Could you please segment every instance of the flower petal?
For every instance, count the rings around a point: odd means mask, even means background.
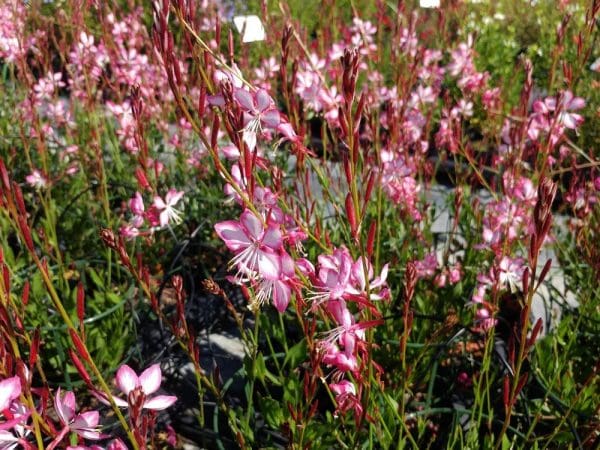
[[[118,370],[116,374],[116,382],[118,387],[120,391],[127,395],[134,389],[139,385],[139,379],[135,372],[127,365],[122,365]]]
[[[256,92],[256,96],[257,108],[259,112],[261,112],[265,111],[270,107],[274,105],[274,103],[272,99],[265,89],[261,89]]]
[[[58,416],[63,425],[67,425],[71,421],[75,414],[75,406],[76,408],[74,392],[67,391],[61,399],[61,390],[62,389],[58,388],[55,397],[55,409]]]
[[[104,405],[111,406],[111,404],[107,397],[105,393],[98,391],[91,391],[92,395],[97,398],[100,402],[104,404]],[[128,402],[120,398],[113,395],[111,395],[111,397],[115,404],[119,407],[129,407]]]
[[[286,310],[291,298],[291,290],[285,282],[281,281],[277,281],[274,285],[273,294],[273,304],[278,311],[282,313]]]
[[[218,223],[214,226],[216,232],[230,250],[235,251],[246,248],[252,244],[252,242],[247,235],[245,230],[238,221],[231,220]]]
[[[246,209],[240,216],[240,222],[246,231],[249,238],[253,241],[259,240],[263,237],[264,229],[263,224],[259,218],[251,211]]]
[[[91,410],[78,414],[73,422],[71,426],[72,429],[78,428],[93,428],[98,426],[100,419],[99,412],[95,410]]]
[[[165,198],[167,205],[172,206],[176,205],[179,201],[184,195],[184,191],[178,191],[175,189],[170,189],[167,193]]]
[[[279,111],[275,109],[272,109],[261,114],[261,120],[262,124],[269,128],[275,129],[280,125],[281,119]]]
[[[254,100],[252,94],[244,89],[236,89],[234,93],[234,97],[237,102],[246,110],[250,111],[255,112]]]
[[[250,151],[254,151],[256,147],[257,140],[257,136],[256,132],[249,130],[245,129],[243,132],[243,140],[246,145]]]
[[[11,402],[19,396],[21,392],[21,383],[19,377],[15,376],[4,380],[0,384],[0,411],[8,408]]]
[[[8,449],[15,448],[10,446],[10,444],[17,443],[19,439],[16,437],[11,433],[7,431],[0,431],[0,442],[1,448],[10,448]]]
[[[177,397],[173,396],[160,395],[148,400],[144,403],[143,408],[147,409],[156,410],[156,411],[165,409],[169,407],[177,401]]]
[[[162,379],[161,369],[159,364],[154,364],[142,372],[139,379],[143,392],[147,395],[153,394],[155,392],[159,389]]]
[[[262,242],[263,244],[273,250],[277,250],[281,248],[283,240],[281,232],[279,226],[270,226],[264,234]]]
[[[258,250],[257,254],[258,258],[258,270],[261,275],[265,278],[271,280],[275,280],[280,277],[281,269],[281,265],[279,256],[277,254]]]

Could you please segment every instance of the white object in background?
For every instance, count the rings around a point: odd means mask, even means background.
[[[440,6],[440,0],[419,0],[419,3],[420,7],[425,8],[439,8]]]
[[[259,17],[255,15],[251,15],[247,16],[237,16],[232,19],[238,32],[242,34],[242,42],[246,43],[265,40],[265,30]]]

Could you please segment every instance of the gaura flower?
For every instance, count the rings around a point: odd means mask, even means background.
[[[158,196],[154,197],[153,205],[159,213],[159,222],[161,227],[165,227],[169,222],[180,223],[182,220],[180,212],[174,208],[174,207],[184,195],[184,191],[178,191],[174,189],[170,189],[167,193],[164,200]]]
[[[142,372],[139,376],[127,365],[122,365],[118,370],[116,374],[116,383],[119,390],[129,398],[130,394],[137,392],[144,395],[143,408],[157,411],[166,409],[177,401],[177,397],[164,395],[149,397],[158,390],[162,381],[162,374],[159,364],[154,364]],[[129,407],[129,402],[118,397],[111,396],[117,406],[122,407]],[[109,404],[105,394],[99,392],[95,392],[96,397],[105,404]]]
[[[278,279],[281,268],[281,263],[277,252],[282,246],[283,239],[278,225],[270,224],[266,227],[256,215],[249,210],[245,210],[238,221],[233,220],[221,222],[215,225],[215,230],[219,236],[230,250],[236,253],[230,264],[237,266],[238,270],[237,278],[241,280],[244,275],[252,279],[260,277],[272,279]]]
[[[244,111],[244,120],[243,139],[251,152],[256,146],[257,135],[262,132],[263,126],[267,128],[274,129],[280,124],[281,120],[279,111],[276,108],[272,99],[266,91],[261,89],[257,91],[254,95],[244,89],[236,89],[234,93],[234,97]]]
[[[99,421],[99,412],[95,410],[85,412],[77,414],[75,412],[76,407],[75,396],[73,392],[67,391],[63,397],[60,388],[56,392],[54,401],[55,405],[55,409],[63,428],[53,441],[48,445],[47,450],[52,450],[57,447],[70,431],[86,439],[93,440],[98,440],[106,437],[98,431]]]

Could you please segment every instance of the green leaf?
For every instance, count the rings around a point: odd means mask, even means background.
[[[277,401],[270,397],[259,398],[259,404],[263,415],[266,421],[269,426],[275,429],[279,429],[283,423],[285,419],[281,406],[280,402]]]
[[[294,368],[298,366],[300,362],[305,360],[307,356],[307,349],[306,340],[302,338],[302,340],[289,349],[285,357],[284,362],[284,366],[291,368]]]
[[[506,434],[504,434],[502,438],[502,450],[509,450],[511,447],[511,443]]]
[[[264,358],[262,354],[263,353],[258,353],[254,362],[254,376],[260,380],[262,382],[264,382],[265,377],[267,373],[267,371]]]

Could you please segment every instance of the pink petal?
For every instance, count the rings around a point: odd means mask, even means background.
[[[223,96],[221,95],[211,95],[206,97],[209,105],[213,106],[217,106],[221,107],[225,105],[225,101]]]
[[[100,431],[94,430],[88,430],[85,429],[81,430],[74,430],[78,435],[86,439],[91,440],[99,440],[109,436],[101,435]],[[101,450],[101,447],[94,447],[96,448],[100,448],[100,450]]]
[[[100,402],[108,406],[111,406],[111,404],[107,397],[103,392],[97,391],[91,391],[92,395],[97,398]],[[118,397],[111,395],[111,397],[115,404],[119,407],[129,407],[128,402]]]
[[[114,396],[112,396],[112,399],[117,406],[120,407],[129,407],[129,406],[128,402],[118,397]],[[106,404],[110,406],[110,403],[106,403]]]
[[[21,392],[21,383],[19,377],[15,376],[4,380],[0,383],[0,411],[8,408],[10,404],[14,399],[18,398]]]
[[[147,409],[156,410],[156,411],[165,409],[169,407],[177,401],[177,397],[173,396],[160,395],[148,400],[144,403],[143,408]]]
[[[279,110],[273,109],[268,111],[261,114],[261,121],[266,127],[274,129],[278,127],[281,121]]]
[[[273,295],[273,304],[278,311],[282,313],[286,310],[290,301],[291,295],[291,290],[289,286],[285,282],[279,281],[274,284]]]
[[[75,414],[75,406],[76,408],[74,392],[67,391],[61,400],[61,390],[62,389],[58,388],[55,397],[55,409],[59,418],[64,425],[67,425],[71,421]]]
[[[153,204],[157,209],[162,210],[166,208],[167,206],[167,205],[160,196],[155,196],[153,202]]]
[[[139,379],[142,389],[146,395],[152,394],[158,390],[160,386],[162,379],[161,369],[159,364],[154,364],[142,372]]]
[[[263,89],[259,89],[256,94],[257,108],[259,112],[261,112],[265,111],[274,104],[273,100],[271,98],[268,93]]]
[[[214,228],[216,232],[231,251],[237,251],[252,245],[252,242],[247,235],[245,230],[238,221],[226,221],[215,224]]]
[[[282,273],[286,276],[292,278],[295,274],[295,266],[294,261],[290,255],[284,251],[280,255],[281,267]]]
[[[279,226],[270,226],[264,234],[262,241],[263,244],[273,250],[277,250],[281,248],[283,240],[281,232]]]
[[[72,424],[71,423],[70,429],[79,435],[87,439],[93,440],[97,440],[103,438],[100,432],[96,429],[99,423],[99,411],[87,411],[89,412],[82,413],[77,416]]]
[[[568,107],[568,108],[572,110],[576,110],[581,109],[585,107],[586,103],[585,99],[584,99],[580,97],[575,97],[569,102]]]
[[[577,114],[567,113],[563,113],[562,116],[562,122],[564,126],[570,129],[576,129],[583,120],[582,117]]]
[[[73,422],[71,428],[93,428],[98,426],[100,417],[99,412],[95,410],[84,412],[77,415],[77,416]]]
[[[277,128],[277,129],[283,136],[289,140],[295,140],[297,137],[297,135],[293,129],[292,125],[288,122],[284,122],[286,123],[280,123]]]
[[[239,160],[240,156],[240,151],[235,145],[231,144],[221,148],[221,150],[227,159],[234,161],[235,161]]]
[[[128,450],[127,446],[119,439],[118,439],[111,441],[107,447],[107,450]]]
[[[244,89],[236,89],[234,93],[234,97],[239,104],[246,110],[255,112],[254,100],[252,94]]]
[[[135,372],[127,365],[122,365],[118,370],[116,374],[116,382],[118,387],[125,395],[129,395],[129,393],[139,385],[139,379]]]
[[[240,222],[246,231],[248,236],[252,241],[256,241],[261,239],[263,235],[264,231],[263,223],[261,221],[254,213],[249,210],[245,210],[241,215]]]
[[[170,189],[166,195],[166,201],[167,205],[173,206],[184,196],[184,192],[182,191],[178,191],[175,189]]]

